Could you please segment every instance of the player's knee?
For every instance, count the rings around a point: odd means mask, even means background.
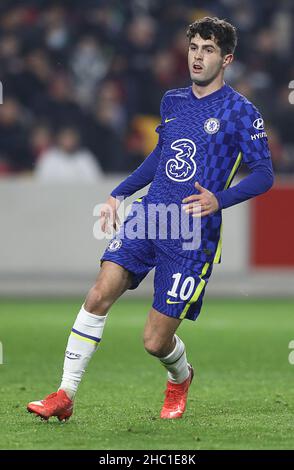
[[[166,354],[166,344],[159,340],[161,339],[148,338],[144,338],[144,347],[147,352],[151,355],[158,357],[164,357]]]
[[[106,297],[100,287],[95,285],[90,290],[86,299],[85,304],[85,310],[91,313],[99,315],[105,315],[109,309],[111,305],[111,300]]]

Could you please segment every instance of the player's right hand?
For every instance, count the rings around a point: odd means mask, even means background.
[[[114,196],[109,196],[107,200],[103,205],[101,209],[99,217],[100,217],[100,222],[101,230],[104,232],[111,233],[111,228],[114,228],[114,230],[117,230],[120,223],[120,220],[117,213],[120,203],[119,199],[112,197]]]

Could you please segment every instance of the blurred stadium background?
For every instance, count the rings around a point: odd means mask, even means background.
[[[157,138],[154,129],[159,121],[160,98],[167,89],[190,85],[186,64],[187,43],[185,33],[187,25],[197,18],[207,15],[225,18],[238,27],[239,42],[234,61],[226,76],[226,81],[254,102],[265,118],[276,176],[275,186],[268,194],[224,212],[224,241],[222,266],[216,266],[207,291],[208,296],[250,296],[293,296],[294,266],[294,220],[292,207],[294,203],[294,90],[294,68],[293,57],[294,35],[293,31],[294,5],[292,0],[221,0],[217,1],[199,0],[74,0],[57,2],[44,0],[2,0],[0,6],[0,77],[3,87],[3,102],[0,106],[0,203],[1,225],[0,264],[0,296],[5,297],[34,297],[83,296],[93,281],[106,241],[93,238],[93,226],[97,219],[93,212],[94,206],[104,201],[114,185],[139,165],[154,146]],[[152,274],[132,296],[149,296],[152,292]],[[63,164],[65,154],[72,157],[71,163]]]

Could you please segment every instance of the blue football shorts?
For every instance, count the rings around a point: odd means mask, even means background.
[[[196,320],[200,312],[207,283],[212,271],[213,263],[196,263],[188,266],[184,258],[180,257],[176,259],[172,258],[157,245],[153,240],[145,239],[114,238],[108,245],[101,259],[101,263],[104,261],[111,261],[123,267],[132,274],[132,284],[130,289],[135,289],[152,269],[155,267],[153,307],[161,313],[174,318],[183,319]]]

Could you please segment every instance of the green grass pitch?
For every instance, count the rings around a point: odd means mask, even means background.
[[[145,352],[142,343],[142,332],[150,301],[122,299],[112,308],[100,347],[91,362],[77,395],[74,414],[68,423],[59,423],[55,417],[46,424],[26,412],[26,404],[56,390],[59,383],[67,337],[80,305],[80,301],[0,301],[0,338],[4,353],[4,364],[0,366],[0,449],[7,449],[192,449],[293,449],[294,397],[294,366],[289,363],[289,343],[294,337],[293,320],[294,300],[206,300],[198,322],[184,321],[178,332],[186,344],[189,359],[196,369],[196,377],[191,388],[186,413],[183,419],[167,421],[159,419],[166,379],[165,371],[158,361]]]

